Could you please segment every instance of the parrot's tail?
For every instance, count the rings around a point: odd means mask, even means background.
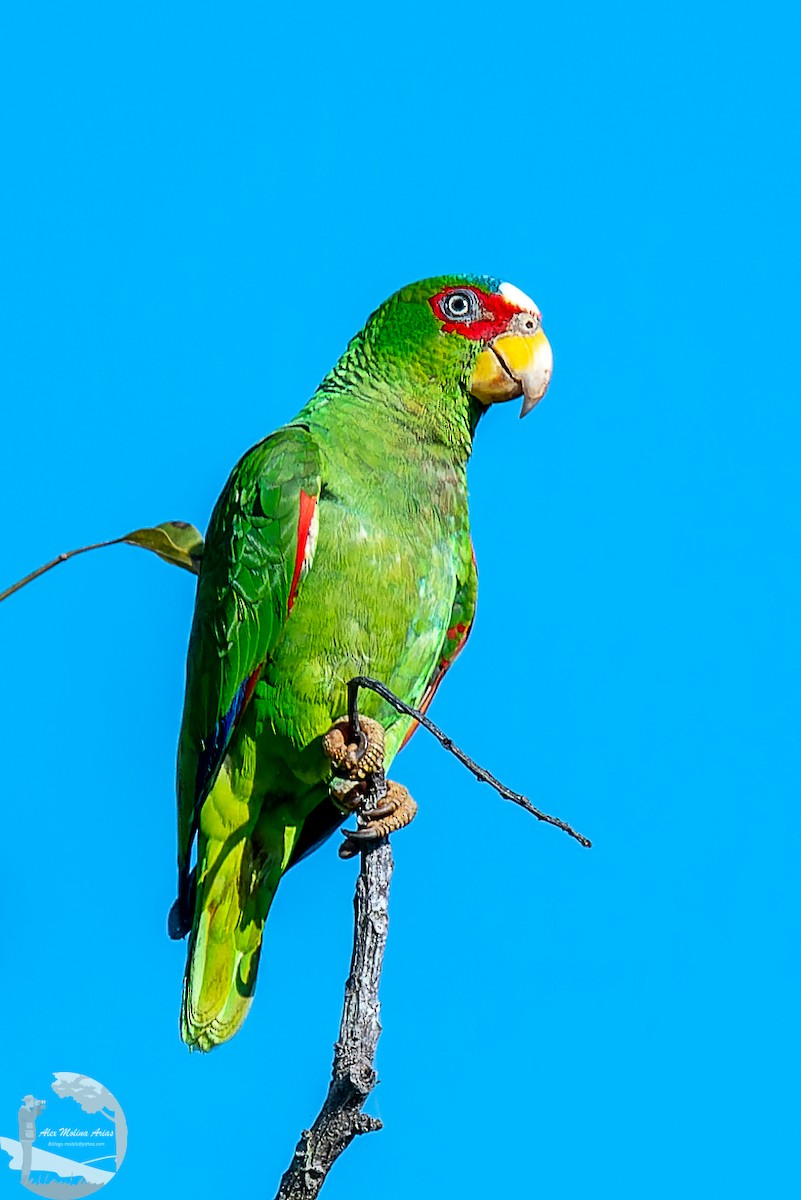
[[[183,990],[181,1036],[191,1049],[209,1050],[233,1037],[242,1024],[252,1003],[261,948],[263,926],[288,857],[287,842],[291,852],[294,830],[271,827],[265,840],[249,822],[223,840],[201,833],[199,840],[199,860],[195,917],[189,944]]]

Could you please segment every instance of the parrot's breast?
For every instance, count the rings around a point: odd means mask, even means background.
[[[258,685],[265,739],[273,739],[283,768],[308,785],[319,782],[331,769],[320,748],[320,738],[347,708],[347,681],[361,673],[379,679],[409,704],[417,706],[437,666],[454,599],[461,538],[469,538],[466,500],[444,507],[416,496],[406,496],[405,503],[388,503],[372,494],[349,506],[324,491],[319,506],[319,527],[313,561],[299,589],[295,604]],[[377,716],[388,730],[388,758],[397,751],[410,722],[371,693],[362,693],[361,704],[366,714]]]

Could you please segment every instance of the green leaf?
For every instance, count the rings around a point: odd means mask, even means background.
[[[178,566],[194,574],[198,574],[204,547],[204,539],[198,530],[191,524],[179,521],[170,521],[154,527],[136,530],[122,537],[82,547],[60,554],[54,559],[35,570],[0,593],[0,603],[43,574],[74,557],[89,551],[125,543],[151,551],[170,564]]]
[[[136,530],[124,536],[120,541],[152,551],[166,562],[183,568],[197,575],[204,547],[204,539],[198,529],[189,523],[178,521],[169,521],[154,527]]]

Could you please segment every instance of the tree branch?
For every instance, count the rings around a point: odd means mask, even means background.
[[[381,1033],[379,987],[388,927],[388,900],[393,858],[389,840],[383,839],[362,851],[354,901],[354,934],[350,973],[347,981],[339,1035],[335,1048],[332,1077],[323,1106],[310,1130],[304,1130],[276,1195],[276,1200],[313,1200],[318,1194],[334,1162],[358,1134],[380,1130],[382,1122],[360,1111],[378,1080],[373,1065],[378,1039]],[[376,776],[371,782],[369,801],[379,803],[385,788],[383,776]]]
[[[358,676],[351,679],[348,684],[349,719],[353,736],[358,738],[360,734],[357,703],[359,689],[364,688],[373,691],[401,713],[411,717],[433,735],[446,751],[454,755],[479,781],[488,783],[503,797],[512,801],[533,815],[540,821],[560,829],[588,849],[593,845],[588,838],[571,827],[568,823],[537,808],[522,794],[514,792],[473,760],[463,751],[421,711],[408,704],[395,695],[384,683],[366,676]]]
[[[380,1030],[378,994],[388,927],[388,897],[394,858],[387,838],[363,848],[354,901],[354,934],[350,973],[346,984],[344,1005],[327,1096],[310,1130],[304,1130],[274,1200],[315,1200],[334,1162],[359,1134],[381,1129],[382,1122],[361,1112],[378,1079],[373,1066]],[[425,714],[402,701],[381,682],[362,675],[348,681],[348,711],[349,737],[355,744],[350,748],[363,754],[367,744],[358,713],[358,689],[371,689],[402,713],[407,714],[433,734],[445,749],[456,756],[475,776],[546,823],[556,826],[588,848],[592,843],[565,822],[534,807],[526,797],[512,791],[467,756]],[[383,771],[368,776],[360,809],[369,810],[379,807],[387,792]],[[359,812],[359,825],[366,824]]]

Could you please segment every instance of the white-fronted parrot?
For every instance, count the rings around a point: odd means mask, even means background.
[[[546,393],[553,360],[537,307],[522,291],[490,277],[451,275],[403,287],[372,315],[296,418],[251,449],[235,467],[213,512],[202,557],[188,657],[186,695],[178,758],[178,898],[169,919],[173,937],[190,932],[180,1028],[189,1047],[207,1050],[233,1036],[244,1019],[253,997],[265,919],[282,874],[335,830],[344,817],[331,796],[332,764],[321,742],[347,706],[346,685],[356,675],[377,677],[410,705],[424,708],[469,636],[476,602],[476,571],[469,531],[466,467],[477,425],[491,403],[523,397],[522,416]],[[413,725],[373,694],[363,693],[363,711],[384,726],[388,766]]]

